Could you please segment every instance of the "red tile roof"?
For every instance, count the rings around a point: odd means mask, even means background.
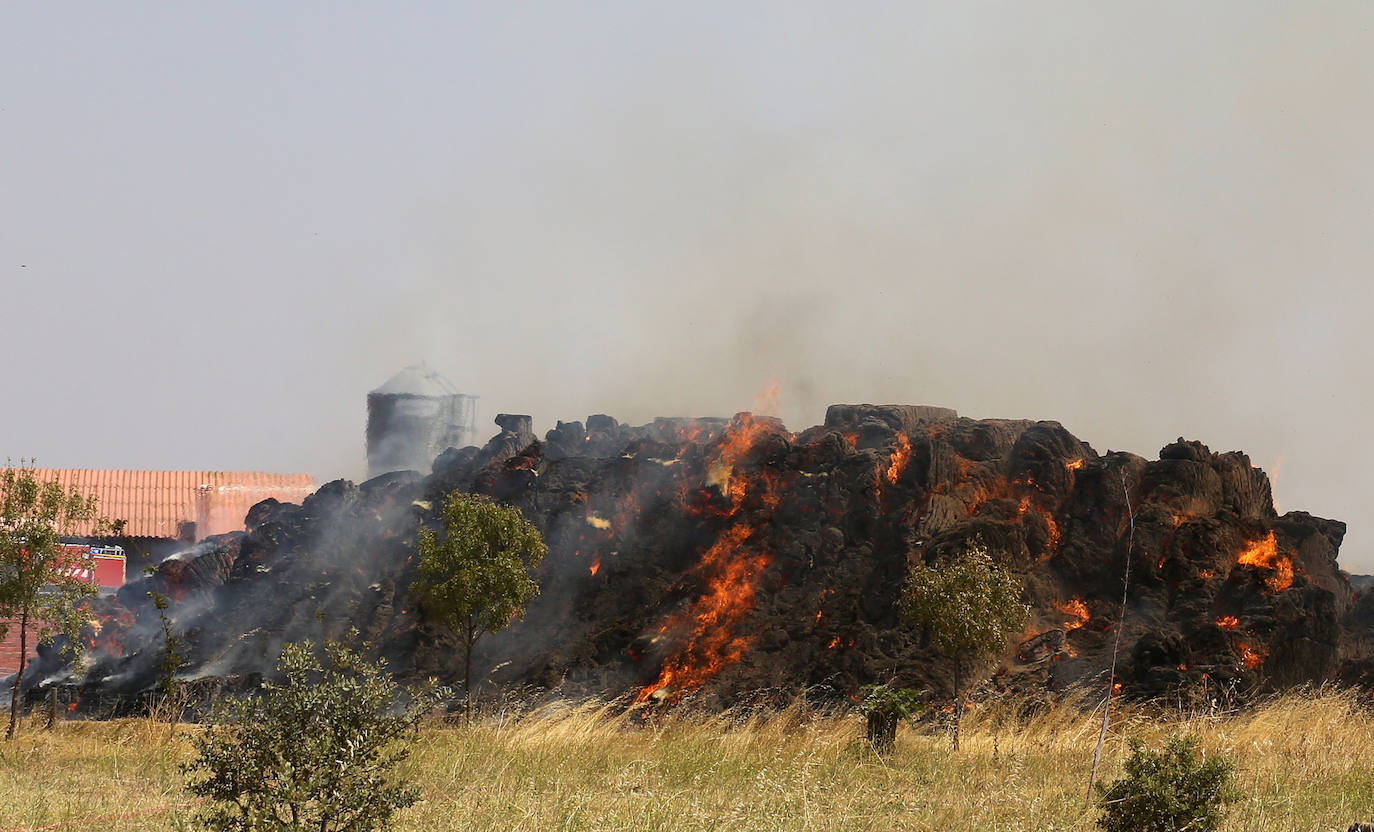
[[[55,480],[65,488],[73,487],[97,499],[99,512],[105,518],[125,521],[125,534],[132,537],[177,538],[180,523],[196,523],[197,538],[242,529],[244,517],[251,506],[270,497],[286,502],[298,503],[315,490],[312,478],[306,474],[278,474],[250,472],[162,471],[72,469],[30,469],[42,481]],[[77,535],[89,533],[90,527],[75,529]]]

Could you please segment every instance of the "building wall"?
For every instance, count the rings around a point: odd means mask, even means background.
[[[20,657],[20,633],[19,622],[17,618],[0,620],[9,625],[7,634],[0,641],[0,678],[11,675],[17,671]],[[36,626],[30,622],[27,650],[31,661],[35,656],[38,639]]]
[[[315,489],[310,475],[225,471],[160,471],[81,469],[28,469],[39,481],[55,481],[64,488],[72,488],[96,499],[100,515],[110,520],[123,521],[122,537],[167,539],[203,538],[209,535],[242,529],[244,516],[253,504],[270,497],[286,502],[299,503]],[[101,531],[88,524],[69,530],[72,536],[89,537]]]
[[[124,583],[126,562],[124,554],[96,554],[88,564],[78,575],[84,580],[88,580],[106,590],[116,589]],[[20,656],[20,630],[18,617],[0,619],[7,627],[7,631],[0,641],[0,679],[17,672]],[[38,630],[42,623],[31,621],[28,627],[27,652],[31,661],[36,655],[38,642]],[[81,544],[62,544],[63,550],[71,557],[89,557],[91,546]]]

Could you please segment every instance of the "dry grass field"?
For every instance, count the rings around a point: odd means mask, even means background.
[[[902,726],[895,751],[883,759],[864,749],[858,716],[822,715],[800,705],[766,716],[674,714],[636,725],[611,708],[586,705],[549,708],[525,716],[486,715],[467,728],[438,724],[424,729],[403,773],[423,786],[424,801],[402,814],[398,829],[550,832],[554,830],[615,830],[627,832],[713,830],[1093,830],[1096,816],[1083,802],[1099,717],[1088,710],[1065,708],[1013,725],[994,709],[969,711],[961,752],[952,752],[946,735]],[[1374,817],[1374,713],[1351,692],[1285,696],[1234,716],[1214,716],[1129,708],[1118,711],[1104,754],[1103,778],[1116,777],[1130,736],[1156,742],[1181,729],[1198,732],[1206,753],[1227,753],[1236,763],[1240,799],[1227,813],[1226,830],[1343,830],[1353,821]],[[112,722],[67,722],[46,733],[35,720],[15,742],[0,744],[0,830],[188,830],[193,811],[176,767],[189,753],[185,725],[171,742],[165,724],[125,719]]]

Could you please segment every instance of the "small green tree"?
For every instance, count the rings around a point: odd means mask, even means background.
[[[158,666],[158,701],[154,710],[162,709],[169,723],[169,741],[174,733],[183,713],[184,700],[176,675],[185,664],[181,637],[175,632],[172,620],[168,613],[170,602],[166,596],[156,590],[148,592],[158,612],[163,643],[163,647]]]
[[[1233,800],[1233,765],[1223,757],[1202,758],[1198,753],[1198,738],[1192,735],[1173,736],[1161,751],[1147,750],[1137,738],[1130,741],[1131,755],[1125,763],[1123,776],[1108,786],[1097,785],[1099,807],[1104,811],[1097,825],[1108,832],[1213,832],[1220,824],[1225,804]]]
[[[32,469],[23,465],[0,470],[0,639],[8,633],[6,619],[13,620],[19,629],[20,660],[11,688],[11,704],[6,739],[13,739],[17,730],[21,684],[27,665],[30,629],[42,643],[51,643],[55,634],[65,634],[68,657],[77,659],[81,646],[79,634],[85,619],[79,601],[95,593],[94,585],[79,573],[94,568],[92,563],[75,561],[64,553],[59,538],[74,531],[81,525],[98,521],[96,501],[75,489],[65,489],[53,481],[41,481]]]
[[[525,607],[540,591],[531,574],[548,550],[540,534],[517,508],[497,504],[484,497],[455,491],[449,494],[441,510],[442,535],[428,528],[420,529],[418,546],[420,561],[414,590],[427,618],[454,631],[464,646],[464,689],[470,703],[472,687],[471,661],[475,644],[485,634],[502,630],[524,614]]]
[[[954,663],[954,717],[953,748],[958,751],[960,722],[965,708],[965,672],[971,664],[985,659],[1003,649],[1009,635],[1024,626],[1030,609],[1021,603],[1022,585],[1017,577],[995,563],[985,545],[977,541],[959,556],[940,566],[932,567],[917,559],[912,565],[905,584],[900,606],[901,617],[909,627],[929,630],[932,644]]]
[[[387,828],[394,813],[420,799],[419,788],[394,780],[393,768],[408,755],[418,721],[444,692],[430,684],[397,703],[397,686],[383,668],[337,642],[325,642],[326,664],[322,664],[311,642],[284,645],[277,666],[285,681],[264,685],[262,693],[225,705],[210,728],[191,737],[197,756],[183,767],[191,792],[212,802],[198,819],[204,828],[228,832],[288,831],[349,832]]]

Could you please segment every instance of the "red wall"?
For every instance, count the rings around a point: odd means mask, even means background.
[[[17,672],[20,655],[19,647],[20,641],[19,623],[17,618],[13,619],[0,619],[10,625],[7,633],[0,641],[0,678]],[[28,651],[31,660],[36,654],[37,633],[32,623],[29,628]]]
[[[123,555],[94,555],[94,583],[103,588],[117,588],[125,582],[125,559]],[[8,676],[18,670],[20,654],[20,639],[18,619],[0,619],[9,624],[9,630],[0,642],[0,677]],[[30,660],[35,657],[38,639],[35,626],[30,623],[27,647]],[[89,554],[90,546],[63,545],[64,550],[75,554],[84,555]]]

